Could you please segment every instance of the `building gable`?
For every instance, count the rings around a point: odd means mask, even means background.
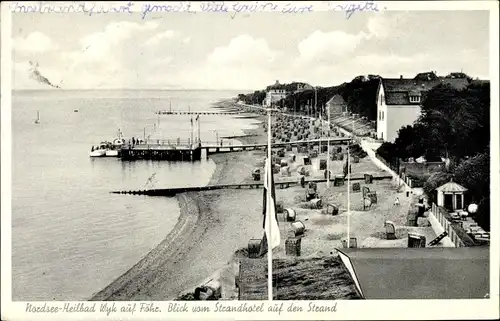
[[[457,89],[464,89],[468,84],[468,80],[460,78],[445,78],[429,80],[423,80],[421,76],[420,78],[411,79],[401,78],[385,78],[381,79],[382,85],[384,86],[385,96],[385,101],[387,105],[419,105],[424,100],[427,93],[429,91],[433,88],[441,84],[448,84]]]

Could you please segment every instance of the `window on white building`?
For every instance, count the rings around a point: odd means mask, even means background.
[[[382,111],[382,120],[384,120],[384,111]]]
[[[410,97],[410,102],[413,103],[419,103],[420,101],[420,96],[410,96],[409,99]]]

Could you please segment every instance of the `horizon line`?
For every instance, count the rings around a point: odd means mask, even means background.
[[[180,90],[189,91],[253,91],[256,89],[227,89],[221,88],[223,89],[203,88],[12,88],[11,91],[62,91],[60,90],[67,91],[96,91],[103,90],[101,91],[110,90],[119,90],[150,91],[182,91]]]

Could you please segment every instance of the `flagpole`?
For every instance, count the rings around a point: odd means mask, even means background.
[[[350,145],[348,145],[347,152],[347,173],[348,177],[347,192],[347,248],[350,248],[350,170],[349,172],[350,166]]]
[[[197,116],[198,126],[198,144],[201,144],[201,140],[200,127],[200,123],[201,125],[199,115]]]
[[[328,129],[327,134],[328,132],[327,143],[327,188],[331,187],[330,186],[330,129],[331,131],[330,124],[330,109],[328,105],[328,124],[327,122]]]
[[[350,245],[350,173],[351,175],[350,166],[351,168],[350,159],[350,151],[351,141],[349,141],[347,158],[348,162],[348,166],[347,170],[348,176],[348,182],[347,187],[348,185],[348,192],[347,190],[348,196],[348,202],[347,207],[348,205],[347,212],[347,246],[349,249]],[[351,140],[355,139],[354,138],[354,121],[353,119],[352,126],[352,130]]]
[[[192,146],[193,142],[193,119],[191,115],[190,127],[191,129],[190,143]]]
[[[265,232],[270,234],[267,235],[268,249],[268,298],[271,302],[273,298],[272,265],[272,246],[271,242],[272,238],[271,233],[271,216],[268,210],[266,213],[267,224],[269,228],[268,231]],[[268,185],[267,194],[267,201],[266,203],[269,208],[271,205],[271,201],[270,197],[272,186],[271,174],[273,175],[272,169],[271,148],[271,109],[268,112],[268,145],[267,149],[268,153],[268,164],[267,187]]]

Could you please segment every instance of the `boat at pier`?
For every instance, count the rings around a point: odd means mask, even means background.
[[[93,146],[90,153],[90,157],[117,157],[120,155],[120,151],[125,143],[125,139],[123,137],[123,133],[118,129],[118,137],[113,140],[113,142],[105,141],[102,142],[96,147]]]
[[[91,152],[89,154],[90,157],[102,157],[106,156],[106,151],[107,151],[109,147],[109,143],[107,142],[102,142],[96,147],[92,146]]]

